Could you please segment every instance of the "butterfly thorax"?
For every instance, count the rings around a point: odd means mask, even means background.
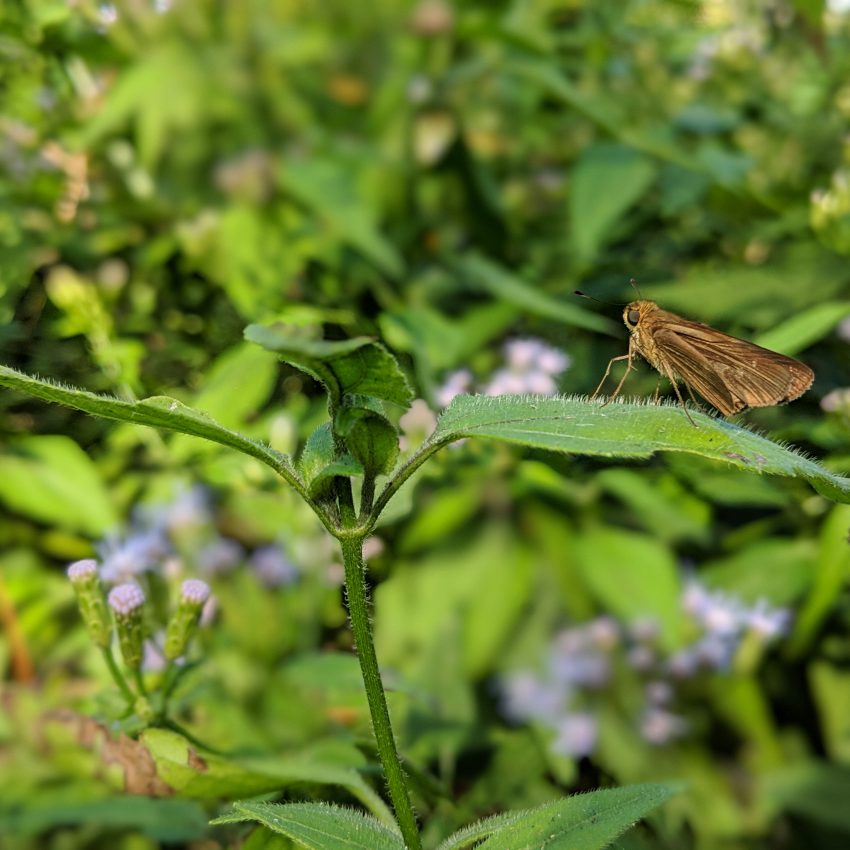
[[[630,303],[623,309],[623,320],[631,335],[634,351],[640,355],[656,369],[665,374],[664,368],[660,365],[661,361],[658,350],[652,331],[653,318],[657,319],[667,312],[658,307],[656,303],[648,300],[639,300]]]

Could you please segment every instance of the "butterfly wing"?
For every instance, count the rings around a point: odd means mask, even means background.
[[[782,404],[797,398],[811,386],[815,376],[810,368],[799,361],[718,331],[710,327],[669,314],[670,318],[659,322],[653,336],[658,350],[663,353],[675,373],[726,416],[751,407],[761,407]]]

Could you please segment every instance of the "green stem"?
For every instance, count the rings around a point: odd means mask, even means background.
[[[210,745],[200,740],[179,723],[167,718],[163,718],[158,724],[160,728],[168,729],[178,734],[184,738],[195,747],[209,752],[214,755],[221,756],[228,756],[226,752]]]
[[[387,483],[375,502],[367,523],[361,518],[361,522],[369,531],[373,527],[379,516],[390,500],[401,487],[429,458],[452,440],[434,441],[436,442],[425,442],[406,462]]]
[[[345,571],[349,615],[366,692],[378,752],[384,771],[390,796],[406,847],[410,850],[421,850],[421,843],[414,813],[393,733],[373,640],[367,600],[364,563],[362,555],[362,538],[340,539]],[[346,504],[346,499],[340,498],[344,522],[353,522],[353,507]]]
[[[361,523],[370,514],[373,505],[375,489],[375,479],[373,475],[366,475],[362,483],[361,492],[359,517]]]
[[[136,701],[136,697],[123,674],[117,664],[109,647],[102,647],[102,653],[111,675],[121,691],[130,708],[134,707]]]

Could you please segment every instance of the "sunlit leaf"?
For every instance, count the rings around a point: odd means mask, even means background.
[[[527,396],[457,396],[441,417],[431,441],[437,443],[449,442],[464,437],[483,437],[551,451],[618,458],[647,458],[657,452],[667,451],[692,453],[761,474],[772,474],[806,479],[820,494],[836,501],[850,502],[850,481],[833,473],[798,452],[729,421],[692,409],[693,425],[678,405],[668,403],[657,405],[620,401],[607,405],[577,397],[555,398]]]

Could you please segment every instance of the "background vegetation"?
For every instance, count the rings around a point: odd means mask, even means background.
[[[292,454],[325,417],[324,399],[312,381],[241,338],[245,324],[279,320],[339,338],[374,334],[399,355],[420,400],[399,424],[410,450],[433,428],[433,416],[457,391],[587,393],[626,343],[618,311],[572,298],[575,287],[621,304],[631,276],[661,305],[807,360],[818,376],[812,391],[791,406],[748,413],[745,421],[847,473],[850,468],[850,262],[850,15],[814,2],[556,2],[206,2],[29,2],[10,2],[1,9],[0,350],[4,364],[128,399],[168,393]],[[540,803],[580,789],[683,778],[688,788],[620,848],[845,847],[850,826],[850,659],[848,594],[850,508],[832,505],[802,481],[761,477],[683,454],[621,462],[530,453],[482,441],[442,453],[402,494],[370,543],[378,654],[388,678],[400,747],[417,781],[417,808],[432,840],[483,814]],[[5,679],[0,717],[0,844],[16,848],[153,848],[165,843],[236,847],[248,828],[205,825],[220,801],[283,789],[286,799],[324,798],[378,808],[360,679],[349,642],[334,546],[313,515],[258,462],[190,438],[105,422],[4,391],[0,396],[0,542],[0,665]],[[202,661],[175,695],[189,729],[224,753],[199,771],[175,735],[159,729],[137,740],[110,737],[98,723],[116,696],[100,657],[87,641],[63,567],[94,552],[116,578],[134,573],[162,597],[181,577],[199,575],[212,583],[219,609],[203,635]],[[651,396],[656,378],[644,367],[628,390]],[[273,841],[258,830],[250,847]]]

